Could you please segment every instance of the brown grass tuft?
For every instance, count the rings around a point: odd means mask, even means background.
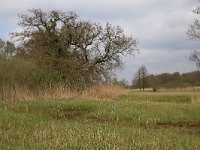
[[[85,90],[81,92],[79,92],[71,90],[63,85],[59,85],[51,87],[45,87],[41,88],[41,87],[33,89],[30,90],[29,88],[25,87],[14,86],[10,87],[11,86],[5,86],[1,87],[0,98],[1,101],[9,102],[26,101],[36,99],[53,99],[72,98],[78,98],[89,99],[100,100],[115,99],[120,96],[126,93],[127,91],[126,89],[118,85],[106,84],[94,84],[96,85],[92,85]]]
[[[89,88],[80,95],[82,97],[80,98],[94,99],[98,100],[107,99],[115,99],[124,94],[128,92],[128,90],[123,87],[119,85],[109,84],[98,84],[94,85]]]
[[[200,102],[200,94],[196,94],[192,96],[192,103],[198,104],[197,103],[199,104]]]

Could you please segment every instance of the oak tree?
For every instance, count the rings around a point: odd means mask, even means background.
[[[123,66],[122,56],[133,55],[136,50],[137,52],[137,40],[130,36],[126,36],[122,28],[118,26],[114,26],[108,23],[104,26],[94,22],[79,19],[76,13],[72,12],[65,12],[54,10],[47,12],[43,11],[40,9],[31,9],[28,14],[23,14],[19,15],[19,25],[24,29],[20,32],[12,33],[13,37],[18,37],[21,42],[21,46],[18,50],[17,54],[29,58],[35,59],[40,65],[58,72],[66,81],[70,78],[82,80],[95,81],[105,79],[114,69],[118,69]]]

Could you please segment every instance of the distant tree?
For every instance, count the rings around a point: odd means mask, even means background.
[[[195,72],[184,73],[181,75],[183,82],[184,86],[200,86],[200,71],[193,71]]]
[[[17,54],[28,58],[32,58],[38,61],[40,65],[52,70],[56,70],[61,76],[65,80],[72,78],[72,80],[77,79],[87,81],[93,81],[105,79],[107,78],[112,70],[121,68],[123,64],[121,57],[128,54],[132,56],[137,49],[137,41],[131,37],[125,35],[123,29],[118,26],[114,26],[108,23],[105,27],[99,24],[88,21],[81,21],[78,17],[76,13],[72,12],[67,13],[55,10],[47,12],[43,11],[40,9],[31,9],[28,14],[19,15],[19,25],[24,29],[22,32],[12,33],[13,37],[18,37],[22,44]]]
[[[118,78],[115,76],[111,78],[111,83],[114,84],[118,84]]]
[[[152,74],[153,75],[149,75],[148,77],[150,86],[152,87],[153,92],[157,92],[159,83],[158,78],[157,76]]]
[[[146,86],[147,82],[147,78],[148,74],[147,70],[145,66],[142,66],[140,69],[141,74],[142,78],[142,87],[144,92],[144,89],[147,85]]]
[[[193,22],[192,26],[191,24],[187,32],[187,36],[188,35],[190,39],[195,40],[200,40],[200,21],[199,19],[195,19]],[[197,67],[200,69],[200,52],[198,51],[196,51],[192,53],[190,57],[190,60],[195,62]],[[197,8],[193,10],[193,14],[194,13],[198,15],[200,15],[200,7],[198,6]]]
[[[196,51],[192,53],[190,57],[190,60],[195,62],[197,67],[198,67],[199,70],[200,68],[200,52],[198,51]]]
[[[123,79],[119,81],[118,80],[118,84],[123,86],[124,87],[128,87],[129,84],[127,80],[125,79]]]
[[[153,89],[156,88],[177,88],[182,87],[195,86],[199,86],[200,84],[200,71],[195,71],[193,72],[186,73],[180,74],[179,72],[171,73],[164,73],[156,75],[150,75],[148,76],[148,80],[150,85]]]
[[[136,87],[134,88],[139,88],[141,92],[142,87],[141,84],[141,73],[140,68],[139,68],[133,77],[132,84],[133,88]]]
[[[148,79],[148,74],[147,70],[145,66],[141,66],[136,73],[133,80],[133,86],[134,84],[139,87],[140,91],[141,91],[142,88],[143,90],[144,92],[145,86],[146,88],[148,84],[148,80],[147,77]]]
[[[9,58],[14,56],[15,51],[16,53],[16,48],[14,44],[13,43],[9,41],[5,41],[2,39],[0,39],[0,56],[5,58]]]
[[[4,47],[5,43],[4,40],[3,41],[0,37],[0,50]]]

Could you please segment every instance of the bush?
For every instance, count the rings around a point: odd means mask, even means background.
[[[53,82],[54,80],[54,76],[53,74],[43,70],[39,68],[37,64],[33,61],[28,61],[21,58],[14,58],[10,59],[0,59],[0,86],[25,86],[29,88],[34,88],[40,86],[49,84]]]

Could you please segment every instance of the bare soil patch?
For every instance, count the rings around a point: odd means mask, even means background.
[[[181,122],[177,123],[169,122],[157,122],[156,125],[164,127],[174,127],[183,128],[192,129],[196,129],[200,130],[200,123],[187,123]]]
[[[62,110],[61,109],[60,113],[59,113],[55,116],[52,117],[55,119],[68,120],[72,120],[84,117],[84,115],[88,114],[90,111],[89,109],[85,108],[67,108]]]

